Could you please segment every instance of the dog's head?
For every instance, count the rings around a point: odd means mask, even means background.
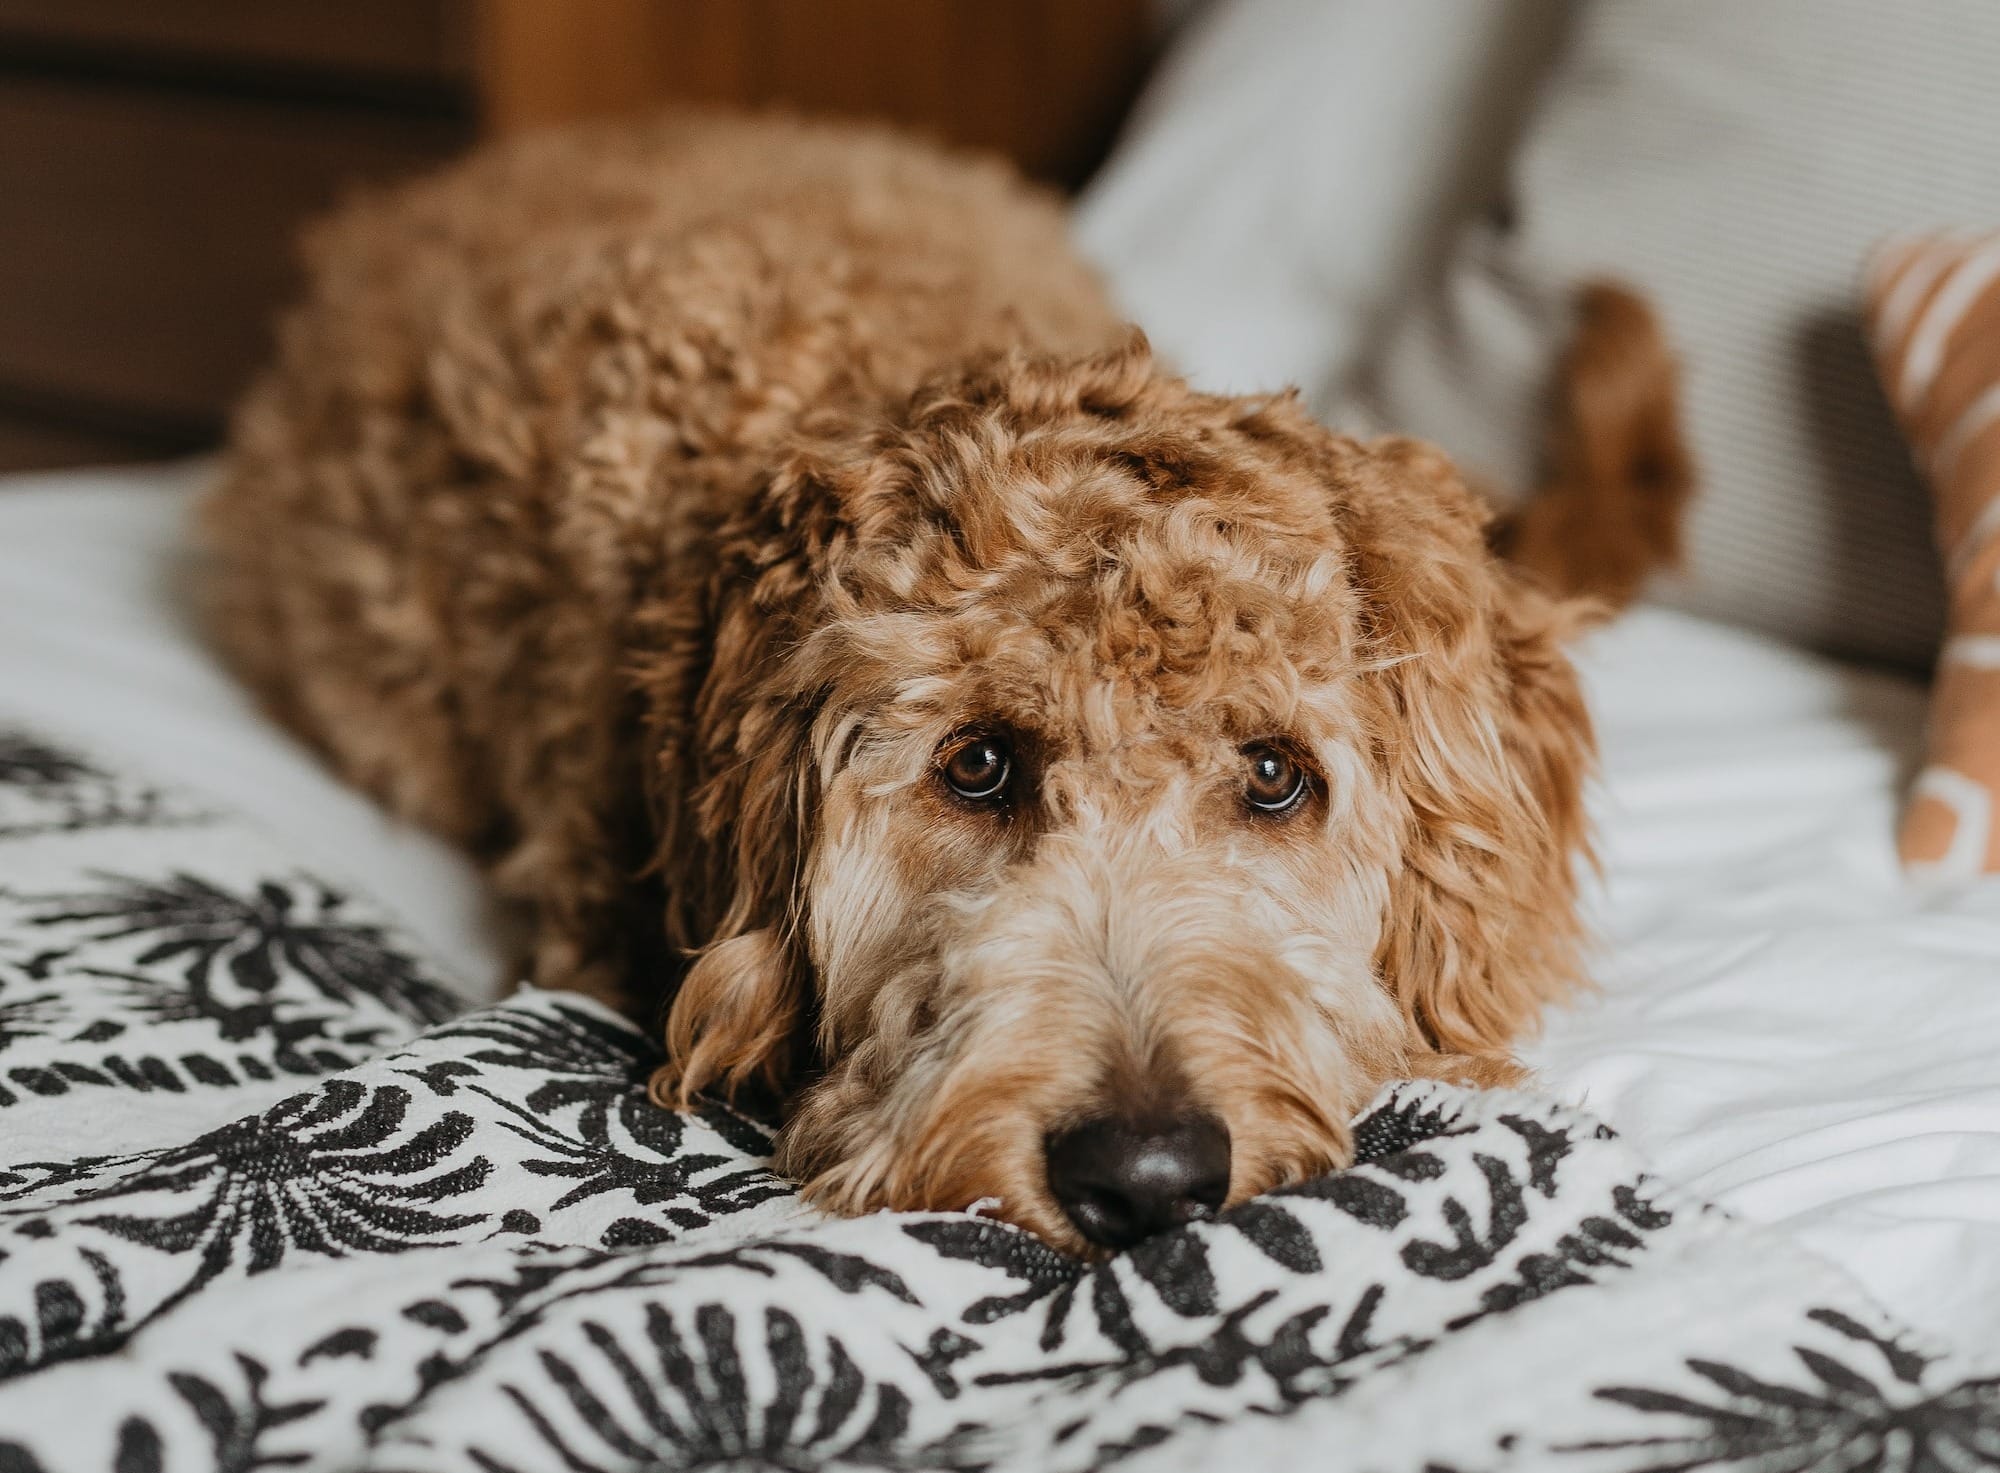
[[[1572,860],[1584,842],[1580,789],[1592,742],[1571,670],[1557,645],[1567,617],[1490,555],[1481,511],[1440,454],[1408,440],[1357,444],[1319,427],[1291,400],[1211,397],[1158,372],[1138,343],[1102,359],[1056,364],[1013,360],[924,390],[890,423],[826,430],[724,534],[722,567],[653,670],[659,819],[677,936],[696,956],[670,1008],[663,1100],[758,1081],[789,1097],[779,1161],[832,1209],[957,1208],[981,1200],[1062,1247],[1112,1246],[1347,1161],[1350,1117],[1386,1079],[1409,1073],[1503,1077],[1507,1043],[1575,972]]]

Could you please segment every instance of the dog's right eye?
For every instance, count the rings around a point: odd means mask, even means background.
[[[1258,742],[1243,750],[1250,766],[1245,780],[1244,797],[1252,809],[1262,814],[1283,815],[1296,809],[1308,791],[1308,780],[1304,771],[1292,757],[1275,747]]]
[[[947,754],[941,766],[943,778],[952,791],[961,798],[976,802],[993,802],[1005,796],[1013,765],[1011,746],[1005,739],[995,736],[981,735],[964,740]]]

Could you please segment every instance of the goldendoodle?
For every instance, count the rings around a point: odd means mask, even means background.
[[[498,887],[533,911],[535,977],[664,1021],[661,1103],[753,1088],[783,1104],[778,1163],[831,1210],[958,1208],[980,1201],[1069,1251],[1100,1252],[1346,1161],[1351,1116],[1391,1076],[1511,1079],[1510,1041],[1579,974],[1574,865],[1587,844],[1580,792],[1593,740],[1562,641],[1576,614],[1491,554],[1487,515],[1440,454],[1407,439],[1359,443],[1327,431],[1290,398],[1201,394],[1155,362],[1067,243],[1059,206],[996,164],[865,129],[684,114],[523,140],[345,212],[315,235],[309,296],[284,324],[280,357],[238,415],[226,476],[207,506],[215,630],[269,705],[356,783],[490,857]]]

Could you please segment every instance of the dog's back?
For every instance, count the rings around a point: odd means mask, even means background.
[[[781,459],[786,438],[878,408],[942,364],[1010,346],[1075,353],[1114,342],[1121,328],[1094,279],[1066,243],[1059,207],[996,161],[953,155],[879,131],[691,114],[547,135],[483,154],[432,179],[352,206],[311,238],[308,297],[283,325],[279,359],[239,412],[225,478],[206,506],[214,629],[270,706],[352,778],[410,816],[500,856],[507,890],[596,909],[639,860],[641,837],[621,832],[607,784],[632,785],[625,673],[635,592],[679,575],[677,560]],[[538,971],[575,975],[583,959],[545,956]],[[604,856],[582,872],[548,842]]]

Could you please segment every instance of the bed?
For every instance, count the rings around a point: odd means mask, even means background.
[[[904,1225],[820,1223],[763,1170],[756,1126],[716,1114],[675,1135],[671,1191],[641,1174],[598,1183],[581,1159],[605,1144],[542,1137],[526,1115],[560,1116],[592,1080],[644,1071],[648,1043],[591,1008],[527,996],[445,1020],[508,993],[505,932],[463,859],[356,798],[250,707],[200,643],[190,612],[186,511],[208,468],[194,465],[13,479],[0,489],[0,728],[112,778],[84,778],[36,842],[20,809],[1,809],[0,908],[63,892],[74,945],[103,942],[105,875],[217,873],[197,816],[224,810],[265,862],[230,891],[324,920],[328,893],[422,961],[385,1012],[367,998],[317,1063],[265,1059],[272,1076],[220,1090],[90,1088],[121,1044],[87,1039],[131,1021],[113,1008],[57,1033],[22,1011],[22,946],[0,949],[0,1089],[11,1090],[0,1197],[0,1353],[24,1357],[0,1383],[0,1435],[40,1429],[49,1468],[159,1452],[161,1466],[198,1466],[227,1433],[274,1457],[309,1432],[314,1466],[629,1466],[617,1453],[663,1439],[610,1308],[721,1273],[763,1308],[771,1365],[822,1316],[843,1333],[786,1416],[836,1430],[786,1457],[892,1466],[1206,1466],[1225,1430],[1274,1460],[1336,1434],[1389,1467],[1410,1451],[1411,1409],[1448,1392],[1461,1403],[1446,1450],[1489,1453],[1574,1374],[1579,1343],[1600,1375],[1590,1407],[1651,1404],[1644,1374],[1609,1372],[1642,1351],[1738,1378],[1695,1431],[1570,1437],[1607,1468],[1721,1441],[1752,1383],[1782,1403],[1759,1437],[1833,1436],[1794,1407],[1798,1363],[1756,1368],[1755,1350],[1853,1367],[1856,1339],[1949,1378],[1911,1381],[1974,1453],[2000,1405],[2000,1098],[1990,1063],[2000,1052],[2000,894],[1990,887],[1927,895],[1908,887],[1893,861],[1892,818],[1920,731],[1924,690],[1677,613],[1643,608],[1587,638],[1581,653],[1603,742],[1597,994],[1554,1014],[1531,1053],[1545,1095],[1479,1097],[1431,1087],[1377,1101],[1378,1161],[1347,1175],[1449,1196],[1397,1208],[1398,1240],[1355,1227],[1356,1203],[1302,1229],[1231,1226],[1256,1248],[1118,1270],[1195,1301],[1155,1314],[1206,1339],[1165,1349],[1139,1309],[1121,1347],[1093,1287],[1088,1335],[1111,1337],[1098,1369],[1048,1327],[1075,1271],[976,1217]],[[460,1082],[443,1115],[476,1119],[448,1141],[432,1121],[414,1214],[487,1225],[452,1235],[447,1261],[341,1241],[339,1200],[278,1234],[288,1245],[325,1231],[348,1278],[259,1274],[252,1226],[242,1262],[197,1272],[205,1299],[168,1313],[189,1288],[112,1230],[105,1179],[207,1180],[196,1146],[253,1123],[311,1117],[310,1140],[347,1130],[337,1091],[420,1077]],[[1352,1341],[1344,1380],[1311,1355],[1287,1372],[1242,1328],[1287,1302],[1250,1271],[1304,1253],[1314,1295],[1391,1284],[1445,1240],[1497,1233],[1502,1198],[1517,1203],[1520,1258],[1442,1270],[1459,1312],[1423,1300],[1432,1331],[1381,1332],[1391,1311],[1316,1301],[1287,1318]],[[1553,1295],[1499,1359],[1465,1328],[1560,1261],[1596,1294]],[[847,1363],[864,1377],[915,1345],[934,1380],[845,1402],[825,1380]],[[598,1343],[636,1399],[624,1410],[584,1364],[533,1340],[561,1331]],[[498,1144],[526,1153],[514,1169],[481,1172],[482,1212],[450,1198],[456,1149],[500,1164]],[[1854,1388],[1810,1382],[1842,1437],[1887,1435],[1853,1413]],[[778,1414],[761,1402],[763,1421],[676,1446],[748,1455]],[[130,943],[125,970],[182,972],[189,952]],[[85,1433],[63,1406],[130,1397],[134,1409]],[[123,1265],[118,1295],[36,1264]],[[459,1360],[411,1340],[418,1333],[486,1339]],[[1596,1426],[1553,1402],[1535,1414],[1543,1430]],[[179,1247],[198,1260],[235,1231],[210,1224]],[[1543,1159],[1566,1161],[1563,1191],[1529,1190]],[[169,1029],[151,1057],[202,1072]],[[1549,1447],[1511,1442],[1501,1465],[1534,1466]],[[916,1258],[870,1235],[930,1232]],[[287,1372],[312,1377],[313,1397],[275,1398]],[[494,1420],[517,1416],[528,1444],[493,1442]],[[1687,1335],[1715,1336],[1736,1360],[1691,1353]],[[25,1333],[7,1303],[24,1295],[43,1318]],[[387,1293],[386,1326],[368,1327],[359,1306]],[[683,1337],[724,1333],[695,1306]],[[1057,1424],[1085,1429],[1065,1443],[1024,1437]],[[394,1184],[356,1171],[357,1203]],[[1678,1222],[1648,1256],[1649,1217]],[[998,1332],[1030,1321],[1040,1339],[1024,1347]],[[209,1070],[252,1069],[208,1045]],[[512,1093],[489,1076],[514,1048]]]

